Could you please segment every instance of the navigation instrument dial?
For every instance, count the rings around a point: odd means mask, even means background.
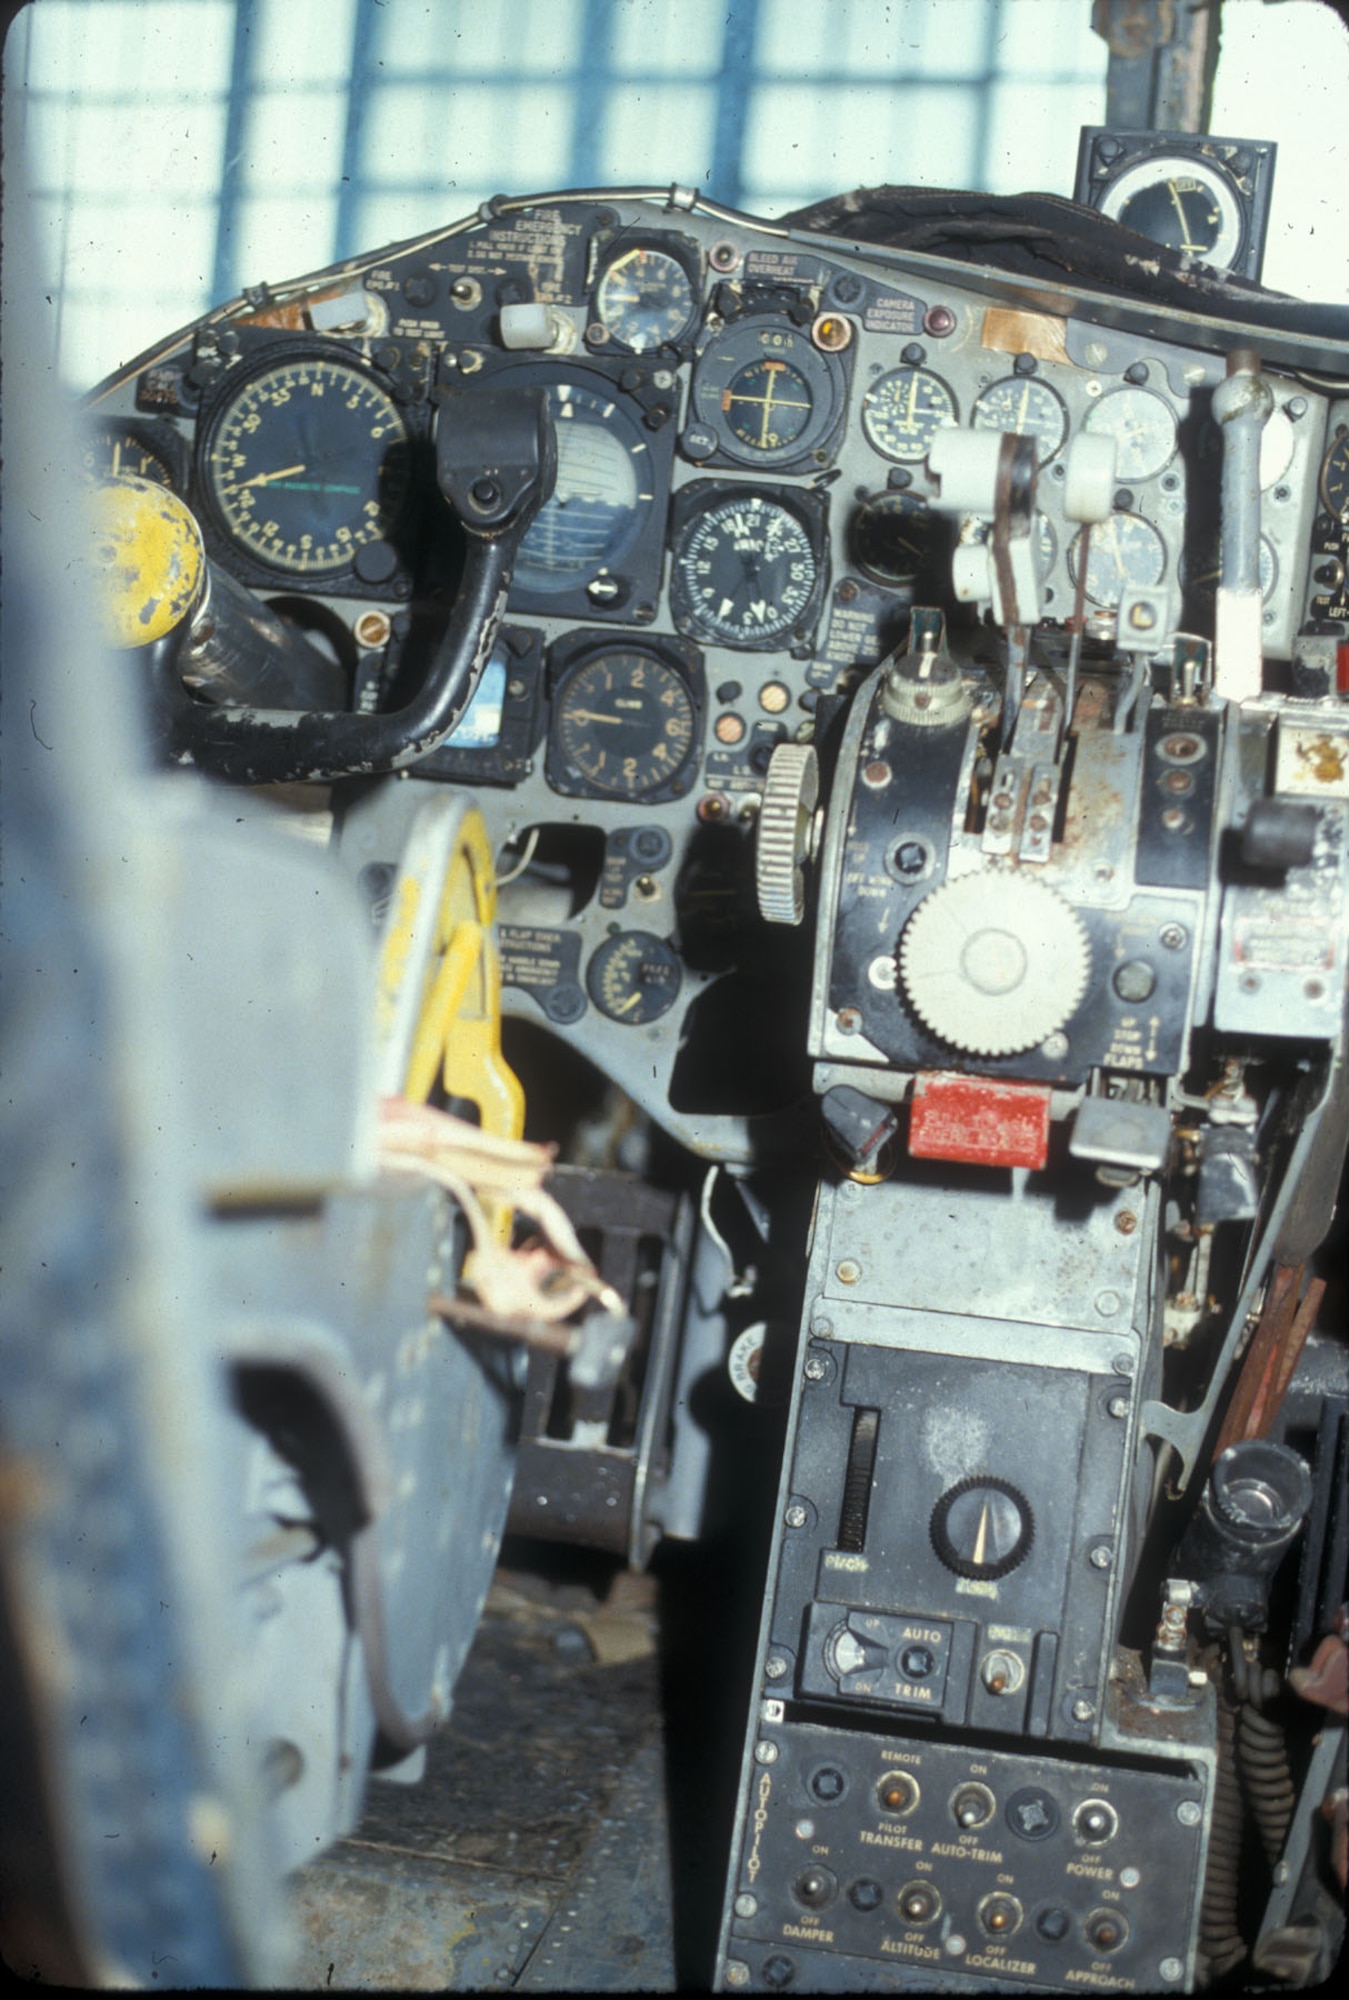
[[[927,454],[939,428],[958,425],[958,412],[953,394],[941,377],[921,368],[903,367],[882,375],[868,388],[861,404],[861,425],[868,440],[879,454],[898,463],[921,461]]]
[[[714,342],[702,355],[693,384],[691,415],[712,431],[719,453],[739,464],[764,465],[792,463],[813,451],[832,433],[842,400],[841,364],[819,352],[804,333],[775,320],[743,322]]]
[[[1160,583],[1166,567],[1165,545],[1159,531],[1138,514],[1114,513],[1091,529],[1086,572],[1086,595],[1093,604],[1104,609],[1116,608],[1126,587],[1151,588]],[[1085,530],[1079,530],[1069,547],[1068,562],[1074,584],[1078,576]]]
[[[680,960],[670,945],[653,934],[636,930],[618,933],[600,945],[590,959],[586,974],[587,989],[596,1007],[611,1020],[632,1026],[644,1025],[664,1016],[677,998],[681,982]]]
[[[639,354],[676,342],[689,326],[695,307],[694,283],[681,261],[669,252],[644,243],[622,249],[606,266],[594,294],[594,316],[614,341]]]
[[[526,534],[514,569],[517,589],[542,595],[560,595],[620,564],[640,535],[656,498],[650,447],[635,417],[599,374],[585,379],[578,374],[544,381],[557,439],[557,471],[555,489]]]
[[[1349,523],[1349,431],[1341,426],[1323,462],[1320,477],[1321,498],[1328,511],[1342,522]]]
[[[647,648],[615,645],[582,660],[567,673],[556,695],[548,768],[550,784],[574,794],[650,800],[687,791],[696,755],[696,707],[690,688],[676,669]]]
[[[1032,375],[1006,377],[983,390],[973,405],[971,420],[974,428],[1030,436],[1036,441],[1038,463],[1043,465],[1055,457],[1064,444],[1068,428],[1067,411],[1059,395],[1045,382]]]
[[[761,650],[776,647],[806,614],[821,579],[821,566],[805,521],[789,506],[763,492],[744,490],[711,503],[689,521],[676,547],[671,591],[677,619],[708,638],[736,647]]]
[[[1083,428],[1090,433],[1111,436],[1116,440],[1116,481],[1127,484],[1152,477],[1163,470],[1174,454],[1177,441],[1177,421],[1169,405],[1158,394],[1140,387],[1124,387],[1106,394],[1088,413]]]
[[[331,575],[349,568],[359,547],[389,536],[403,509],[411,479],[408,427],[388,394],[362,370],[327,354],[302,352],[264,366],[230,387],[223,403],[209,420],[203,457],[203,486],[215,514],[240,549],[274,570],[296,575]]]

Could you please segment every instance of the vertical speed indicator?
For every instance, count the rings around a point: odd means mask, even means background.
[[[742,650],[769,650],[804,632],[823,582],[823,562],[817,525],[797,506],[764,490],[721,490],[721,494],[689,514],[676,539],[671,591],[676,624],[705,638]]]

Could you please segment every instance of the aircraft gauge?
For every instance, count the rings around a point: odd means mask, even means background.
[[[669,251],[645,242],[620,248],[608,261],[596,286],[593,302],[594,320],[614,342],[636,353],[647,353],[659,347],[677,343],[693,319],[696,302],[693,280],[683,262]]]
[[[1165,571],[1165,544],[1156,527],[1137,514],[1119,512],[1092,527],[1086,571],[1086,596],[1096,606],[1110,610],[1118,606],[1126,587],[1151,588],[1160,582]],[[1079,531],[1070,545],[1068,559],[1073,581],[1077,580],[1084,531]]]
[[[695,372],[685,447],[696,457],[709,458],[716,454],[738,465],[785,466],[818,453],[834,433],[843,404],[844,378],[839,359],[821,353],[804,333],[775,319],[768,321],[747,320],[733,327],[705,350]],[[709,450],[691,449],[694,439],[707,441]]]
[[[548,779],[553,788],[570,795],[654,802],[687,792],[696,766],[698,709],[695,693],[685,673],[651,646],[609,642],[583,651],[557,678],[548,755]]]
[[[596,1007],[611,1020],[632,1026],[646,1025],[664,1015],[677,999],[681,982],[680,960],[670,945],[650,932],[623,931],[607,939],[592,955],[586,973],[586,986]]]
[[[868,387],[861,404],[861,425],[868,440],[879,454],[899,464],[924,460],[939,429],[959,423],[955,398],[946,383],[933,372],[915,367],[901,367],[882,375]]]
[[[1341,426],[1324,460],[1320,476],[1320,490],[1323,503],[1328,511],[1342,522],[1349,522],[1349,431]]]
[[[804,496],[790,489],[722,488],[716,497],[686,516],[676,539],[671,581],[671,600],[676,624],[712,641],[747,650],[772,650],[806,629],[823,583],[822,517]],[[685,487],[681,501],[694,492]]]
[[[1038,462],[1043,465],[1054,459],[1067,437],[1068,423],[1066,408],[1055,390],[1034,375],[1008,377],[992,384],[982,392],[972,407],[973,428],[1032,436],[1036,442]]]
[[[349,569],[360,547],[389,536],[402,513],[410,485],[410,438],[404,419],[386,391],[365,372],[332,352],[287,348],[284,359],[272,359],[239,379],[228,378],[224,397],[207,419],[202,454],[202,485],[213,513],[240,551],[273,570],[296,576],[328,577]]]

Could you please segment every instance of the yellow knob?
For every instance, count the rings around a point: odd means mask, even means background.
[[[206,559],[199,528],[187,505],[162,485],[130,474],[96,482],[89,495],[89,564],[94,576],[104,636],[115,648],[137,648],[164,637],[190,613],[201,591]]]

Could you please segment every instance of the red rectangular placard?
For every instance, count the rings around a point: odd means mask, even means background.
[[[920,1074],[915,1083],[910,1115],[909,1150],[916,1157],[954,1160],[974,1164],[1042,1168],[1047,1160],[1050,1119],[1050,1089],[1046,1086],[1013,1084],[943,1072]]]

